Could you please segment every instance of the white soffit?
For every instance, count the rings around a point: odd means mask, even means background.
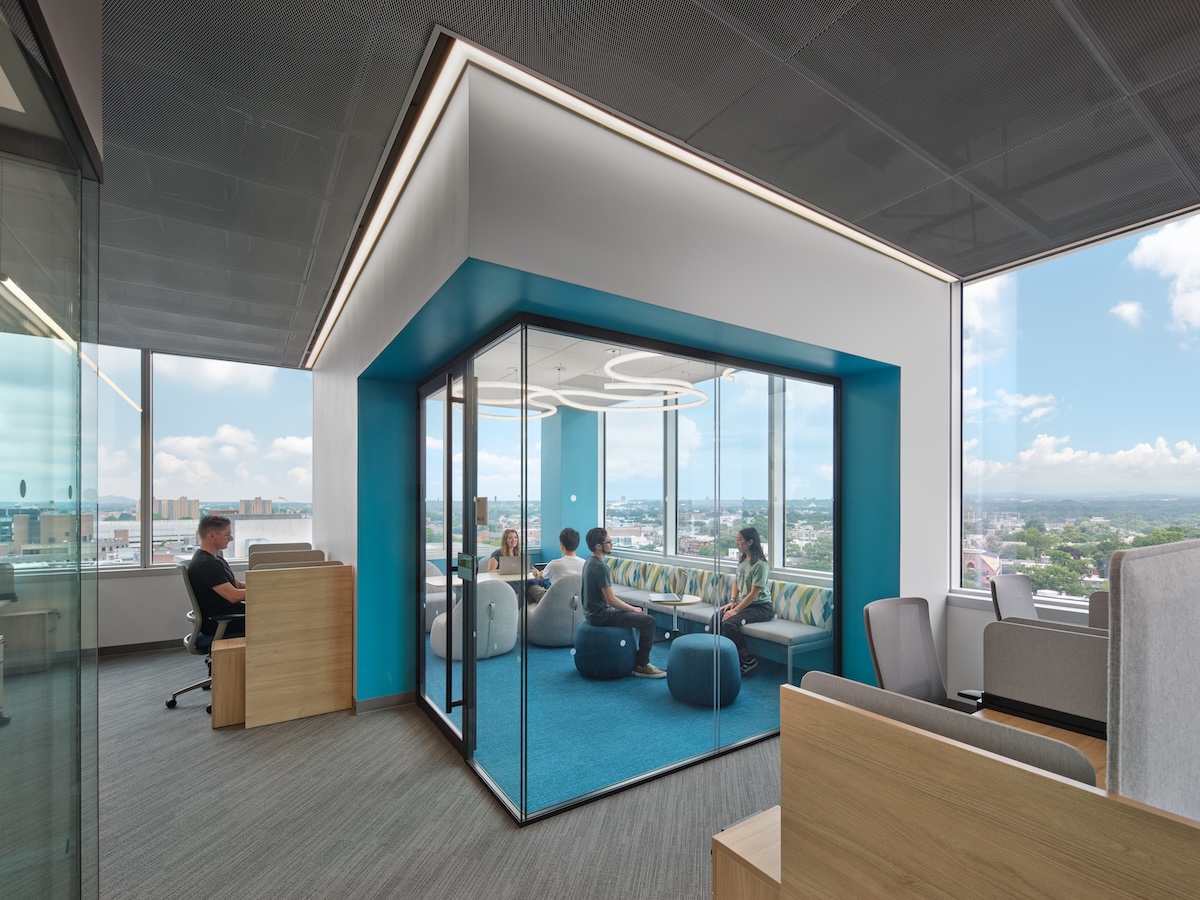
[[[714,162],[608,112],[460,39],[455,40],[421,110],[358,248],[350,262],[303,366],[312,369],[379,237],[438,124],[439,119],[468,66],[474,66],[660,154],[756,198],[947,283],[957,282],[956,276],[906,254],[874,238],[723,167]]]

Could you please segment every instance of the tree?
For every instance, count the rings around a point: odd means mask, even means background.
[[[1032,568],[1024,570],[1029,575],[1033,590],[1052,590],[1080,598],[1084,593],[1079,574],[1075,573],[1065,566],[1056,564],[1048,566]]]

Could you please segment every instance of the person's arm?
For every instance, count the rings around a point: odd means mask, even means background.
[[[756,583],[750,589],[740,603],[737,599],[737,591],[736,584],[732,592],[733,598],[727,607],[724,618],[728,618],[734,615],[755,601],[759,593],[759,587]]]
[[[228,582],[223,582],[213,587],[214,592],[232,604],[243,602],[246,597],[246,591],[243,583],[240,587]]]
[[[641,612],[641,610],[629,604],[617,597],[611,585],[603,587],[603,595],[608,605],[620,610],[636,612]]]

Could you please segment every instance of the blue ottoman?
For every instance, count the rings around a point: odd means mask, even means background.
[[[695,633],[674,638],[669,652],[667,664],[667,681],[670,692],[677,700],[692,704],[711,707],[715,698],[721,707],[731,704],[739,694],[741,686],[741,670],[736,646],[728,637]],[[718,690],[714,692],[714,676]]]
[[[592,625],[585,620],[576,627],[572,652],[577,670],[588,679],[613,679],[627,676],[632,672],[635,662],[635,638],[632,629]]]

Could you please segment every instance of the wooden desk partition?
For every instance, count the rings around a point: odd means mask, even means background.
[[[246,728],[349,708],[352,702],[353,635],[353,571],[351,566],[323,567],[248,571],[246,577],[247,590],[245,686]]]
[[[776,806],[735,824],[712,838],[712,891],[714,900],[780,900],[780,807]]]
[[[781,897],[788,900],[803,898],[1012,897],[1194,898],[1200,874],[1200,824],[1003,758],[786,685],[781,688]]]
[[[212,681],[211,702],[211,724],[214,729],[245,722],[245,637],[214,641],[211,648]]]

